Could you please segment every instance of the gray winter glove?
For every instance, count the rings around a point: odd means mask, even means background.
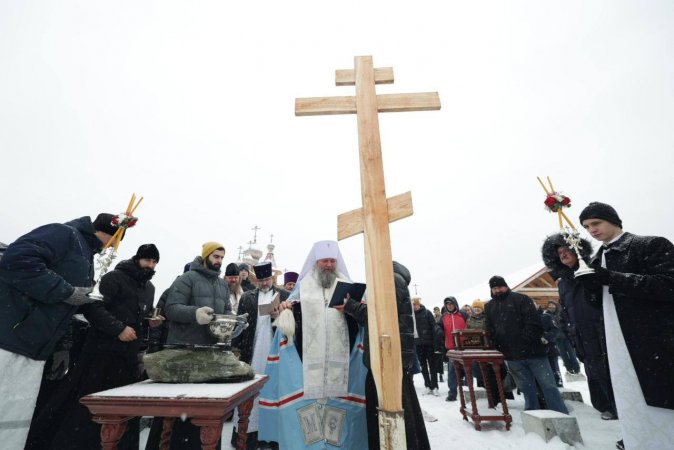
[[[86,287],[75,287],[72,295],[64,300],[62,301],[68,304],[75,306],[79,306],[97,301],[96,299],[91,298],[87,296],[92,290],[92,288]]]
[[[197,323],[201,325],[206,325],[212,321],[214,312],[213,308],[205,306],[197,309],[195,314]]]
[[[61,350],[54,352],[51,359],[52,361],[51,366],[47,369],[46,378],[51,381],[58,380],[62,379],[66,374],[68,370],[69,362],[69,350]]]

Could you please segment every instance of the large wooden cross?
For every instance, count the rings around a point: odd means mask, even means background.
[[[413,212],[410,192],[386,199],[385,184],[378,119],[378,112],[390,112],[436,110],[440,109],[440,101],[437,92],[425,93],[376,95],[375,84],[390,84],[394,81],[392,68],[373,68],[372,56],[357,56],[355,60],[355,69],[336,70],[336,86],[356,86],[356,96],[311,98],[296,98],[295,115],[357,114],[360,157],[361,186],[363,207],[340,215],[338,219],[338,240],[364,232],[366,275],[368,295],[368,316],[370,363],[378,394],[381,449],[401,449],[406,447],[402,406],[402,370],[400,340],[395,295],[389,227],[389,223],[410,216]]]

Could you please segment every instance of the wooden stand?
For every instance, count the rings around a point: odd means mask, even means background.
[[[448,350],[447,355],[455,370],[458,383],[458,391],[461,404],[460,412],[467,422],[469,416],[473,420],[476,431],[481,431],[481,421],[505,421],[507,431],[511,428],[512,418],[509,414],[502,382],[500,375],[500,370],[504,362],[503,354],[494,350]],[[473,376],[472,371],[473,363],[477,363],[481,371],[487,393],[489,408],[495,408],[492,396],[491,387],[488,378],[487,365],[491,365],[496,375],[496,380],[499,398],[503,409],[503,414],[497,415],[483,415],[479,414],[477,406],[473,384]],[[469,390],[471,402],[471,408],[467,408],[463,393],[463,383],[461,373],[462,367],[465,372],[467,386]]]
[[[254,379],[247,382],[227,384],[171,384],[146,381],[85,396],[80,400],[90,411],[94,415],[93,420],[102,425],[101,432],[102,449],[107,450],[115,450],[126,428],[127,421],[136,416],[165,417],[159,446],[161,450],[168,450],[174,421],[179,417],[189,417],[193,424],[200,427],[200,435],[203,450],[215,450],[222,432],[223,418],[237,406],[240,418],[237,429],[237,449],[246,450],[248,419],[255,399],[269,378],[258,374]]]

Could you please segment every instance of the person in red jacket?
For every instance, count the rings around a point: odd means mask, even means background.
[[[466,321],[464,317],[460,312],[458,308],[458,303],[456,299],[450,296],[444,299],[445,311],[442,316],[441,321],[445,337],[445,348],[452,351],[455,347],[452,332],[456,330],[461,330],[466,328]],[[447,380],[449,389],[446,401],[456,401],[457,395],[457,381],[456,372],[450,365],[448,368]]]

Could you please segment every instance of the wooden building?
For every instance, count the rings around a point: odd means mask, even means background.
[[[547,303],[552,300],[559,303],[558,289],[547,268],[541,262],[513,273],[504,275],[504,278],[513,291],[527,295],[538,305],[547,306]],[[478,285],[455,294],[448,294],[453,295],[457,298],[460,307],[465,304],[471,304],[473,300],[478,299],[485,301],[490,300],[490,295],[487,283],[488,277],[486,277],[484,282]]]
[[[544,266],[517,284],[511,287],[512,291],[521,293],[530,297],[538,305],[546,307],[549,301],[554,301],[559,304],[559,298],[557,286],[550,274],[548,269]]]

